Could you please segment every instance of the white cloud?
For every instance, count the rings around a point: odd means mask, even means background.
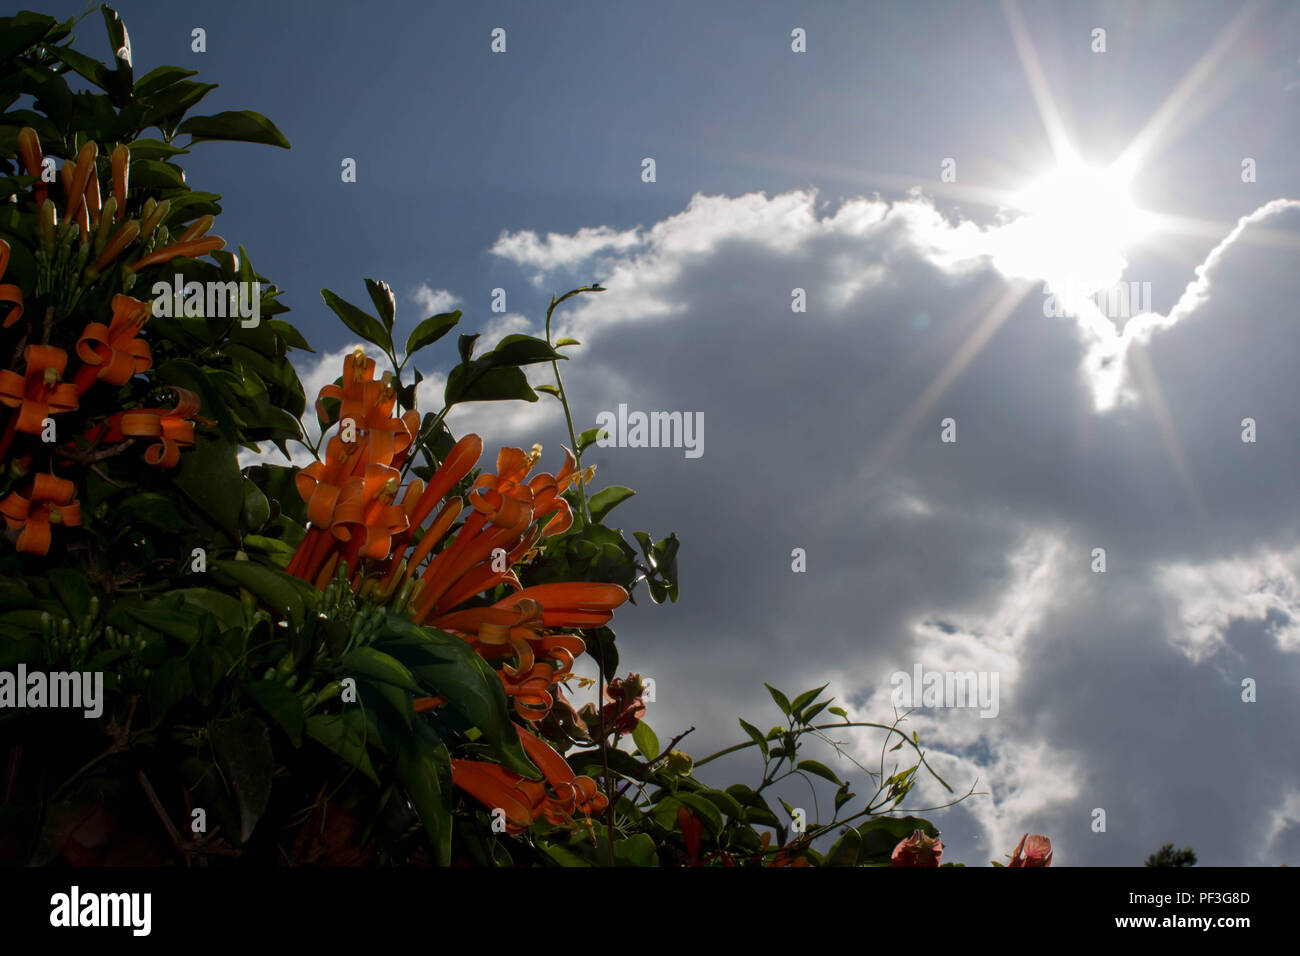
[[[412,301],[419,305],[423,314],[421,318],[452,311],[461,300],[458,296],[445,289],[434,289],[426,283],[421,283],[411,294]]]

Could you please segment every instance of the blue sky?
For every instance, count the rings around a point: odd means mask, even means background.
[[[598,480],[642,491],[616,513],[629,527],[681,534],[681,602],[619,611],[623,663],[657,678],[649,719],[663,740],[695,724],[682,748],[700,755],[738,739],[737,714],[766,727],[775,720],[762,681],[798,691],[824,682],[864,720],[889,717],[891,673],[922,667],[1000,673],[999,717],[924,708],[911,718],[951,782],[987,792],[935,817],[956,860],[1001,859],[1025,830],[1051,835],[1060,864],[1137,864],[1167,840],[1194,846],[1204,864],[1293,864],[1300,847],[1300,769],[1295,760],[1300,599],[1296,300],[1300,8],[1280,3],[896,3],[226,3],[211,7],[121,2],[139,73],[169,62],[220,84],[203,109],[258,109],[280,125],[294,149],[203,143],[187,161],[190,184],[224,194],[220,235],[246,247],[327,364],[299,363],[305,382],[324,384],[353,340],[318,298],[322,285],[360,303],[363,277],[386,279],[399,294],[398,326],[407,331],[437,303],[464,308],[468,331],[534,330],[550,294],[596,278],[610,290],[565,314],[565,327],[585,343],[565,370],[582,428],[616,405],[704,414],[706,454],[690,461],[675,449],[595,449]],[[1113,235],[1117,213],[1070,186],[1050,208],[1018,209],[1009,200],[1056,167],[1051,116],[1082,162],[1104,167],[1138,142],[1128,195],[1156,220],[1137,237]],[[1117,281],[1151,284],[1148,316],[1113,316],[1078,302],[1072,316],[1045,316],[1043,281],[1104,267],[1124,239]],[[450,420],[495,444],[543,442],[553,463],[564,431],[556,406],[480,406]],[[741,760],[708,768],[715,784],[754,774]],[[105,54],[100,22],[85,24],[86,50]],[[508,290],[507,316],[488,311],[494,287]],[[880,740],[843,737],[864,761]],[[340,182],[342,158],[357,159],[358,182]],[[1258,702],[1241,702],[1241,679],[1258,680]],[[494,27],[508,31],[504,55],[488,49]],[[450,355],[420,367],[434,386]],[[808,312],[791,312],[791,289],[806,289]],[[193,28],[207,30],[207,53],[190,52]],[[942,418],[956,419],[957,442],[940,442]],[[1258,421],[1258,442],[1240,441],[1245,416]],[[794,547],[807,549],[807,573],[790,571]],[[807,30],[807,53],[791,51],[793,28]],[[797,807],[811,798],[803,784],[783,793]],[[1107,572],[1093,572],[1093,548],[1107,548]],[[656,159],[657,182],[640,180],[645,156]],[[946,158],[956,159],[956,183],[939,178]],[[1107,831],[1092,830],[1095,808],[1107,810]]]

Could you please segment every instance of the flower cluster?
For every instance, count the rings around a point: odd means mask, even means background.
[[[316,404],[319,415],[326,419],[325,399],[338,400],[338,429],[326,445],[325,458],[300,470],[295,477],[311,525],[286,570],[323,590],[342,568],[358,596],[403,610],[416,622],[459,635],[487,660],[502,662],[496,673],[521,722],[541,722],[561,696],[558,687],[586,647],[581,637],[562,629],[603,626],[629,595],[618,585],[587,582],[562,582],[524,588],[513,569],[547,537],[565,532],[574,519],[562,492],[582,477],[570,452],[560,473],[530,476],[542,450],[501,449],[494,474],[480,474],[464,496],[450,494],[475,468],[483,449],[480,437],[471,434],[457,442],[427,482],[412,477],[403,489],[404,472],[415,449],[419,416],[413,409],[401,413],[391,372],[375,379],[376,363],[359,348],[345,359],[341,383],[324,387]],[[469,760],[453,760],[453,782],[490,807],[506,809],[508,827],[515,832],[542,818],[554,824],[601,812],[608,802],[589,777],[575,776],[562,757],[541,738],[520,725],[520,742],[547,779],[533,782],[495,764]],[[461,607],[468,601],[504,585],[513,592],[489,606]],[[439,698],[417,700],[417,713],[441,706]]]
[[[52,525],[78,525],[81,519],[76,482],[54,475],[53,468],[76,462],[76,443],[59,442],[57,418],[85,408],[84,395],[99,382],[117,388],[153,367],[150,347],[140,334],[151,313],[151,304],[123,294],[113,295],[108,321],[88,321],[75,338],[76,369],[68,379],[69,351],[49,343],[52,322],[69,314],[83,293],[107,269],[124,259],[134,243],[145,254],[123,265],[124,286],[129,286],[137,269],[166,262],[180,255],[199,255],[225,246],[219,237],[204,238],[214,220],[203,216],[172,244],[163,223],[170,204],[145,201],[142,220],[126,219],[130,166],[129,147],[116,145],[108,162],[108,182],[102,191],[97,167],[98,145],[88,141],[58,173],[64,197],[62,217],[43,176],[44,161],[37,132],[26,126],[17,135],[22,166],[35,180],[31,188],[38,210],[36,296],[47,301],[40,344],[26,344],[15,354],[16,368],[0,369],[0,403],[11,411],[0,435],[0,455],[14,477],[25,475],[32,467],[34,446],[55,445],[48,474],[36,474],[26,492],[13,491],[0,502],[0,514],[19,552],[43,555],[50,551]],[[192,445],[199,400],[191,391],[169,388],[176,401],[172,408],[127,407],[93,423],[83,436],[90,443],[143,440],[149,443],[143,457],[147,463],[166,469],[178,465],[181,447]],[[9,329],[25,315],[24,291],[15,284],[0,284],[0,303],[11,305],[0,326]],[[8,269],[11,247],[0,239],[0,280]],[[21,435],[29,448],[12,450]]]

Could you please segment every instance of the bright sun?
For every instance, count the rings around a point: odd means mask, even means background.
[[[1070,158],[1053,171],[1013,196],[1008,204],[1021,214],[999,229],[998,265],[1006,274],[1043,279],[1057,292],[1071,299],[1086,297],[1119,281],[1128,263],[1123,253],[1150,231],[1150,217],[1131,200],[1129,175],[1116,167],[1092,167]]]

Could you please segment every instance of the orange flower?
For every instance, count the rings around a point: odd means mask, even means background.
[[[349,421],[368,445],[367,463],[394,464],[394,458],[412,444],[419,421],[418,413],[413,410],[396,419],[392,414],[396,401],[396,392],[393,386],[391,373],[386,373],[380,381],[372,379],[377,363],[365,356],[364,350],[359,347],[345,359],[342,385],[328,385],[322,388],[316,404],[319,417],[325,418],[323,400],[328,397],[340,400],[339,422]]]
[[[78,396],[74,384],[58,382],[66,367],[67,355],[62,349],[50,346],[32,345],[24,349],[26,372],[21,376],[9,370],[0,370],[0,403],[20,409],[9,428],[29,434],[40,434],[44,420],[52,415],[73,410],[78,407]],[[8,448],[5,441],[5,447],[0,449],[0,455]]]
[[[117,145],[112,152],[111,158],[112,192],[116,205],[115,214],[115,220],[121,220],[125,214],[129,181],[129,148],[124,145]]]
[[[38,135],[35,130],[29,127],[24,127],[19,132],[18,137],[19,151],[28,175],[37,177],[37,181],[32,187],[37,209],[41,206],[48,194],[48,187],[41,178],[43,159]]]
[[[540,819],[559,825],[570,823],[575,813],[589,817],[599,815],[609,804],[590,777],[576,775],[560,755],[541,739],[516,726],[520,740],[529,756],[544,774],[546,781],[530,781],[496,764],[456,759],[451,760],[453,783],[491,809],[500,809],[505,813],[507,833],[519,833]]]
[[[195,427],[192,418],[199,412],[200,400],[195,393],[179,387],[167,386],[166,390],[176,395],[177,404],[171,409],[139,409],[117,413],[87,435],[102,441],[120,441],[126,438],[157,438],[158,442],[148,447],[143,457],[147,463],[164,468],[174,467],[180,460],[180,446],[192,446],[195,439]]]
[[[307,516],[312,525],[322,528],[330,526],[335,507],[343,487],[351,477],[357,461],[355,454],[358,446],[354,443],[348,443],[336,436],[329,441],[324,462],[313,462],[296,473],[295,482],[300,495],[308,505]]]
[[[0,303],[9,303],[13,305],[0,327],[7,328],[13,325],[22,315],[24,311],[22,291],[20,287],[14,284],[0,284]],[[9,262],[11,250],[9,244],[0,238],[0,278],[3,278]]]
[[[98,379],[113,385],[122,385],[133,376],[149,369],[153,361],[148,344],[137,335],[151,314],[151,304],[118,293],[113,300],[113,314],[109,326],[96,322],[88,323],[76,345],[77,355],[84,364],[74,379],[78,395],[82,394]]]
[[[150,266],[163,264],[181,256],[196,258],[224,248],[226,242],[222,238],[213,236],[172,244],[147,255],[131,264],[131,271],[136,272]]]
[[[388,556],[393,535],[407,528],[407,513],[393,501],[400,488],[401,473],[389,465],[371,464],[366,466],[364,476],[348,482],[339,496],[332,515],[331,530],[336,538],[357,544],[353,551],[366,558],[381,559]]]
[[[51,524],[80,525],[80,504],[74,500],[76,491],[73,482],[43,473],[36,476],[28,496],[24,497],[15,492],[0,501],[0,514],[4,519],[9,532],[17,532],[16,549],[21,552],[42,555],[48,554],[51,537]]]

